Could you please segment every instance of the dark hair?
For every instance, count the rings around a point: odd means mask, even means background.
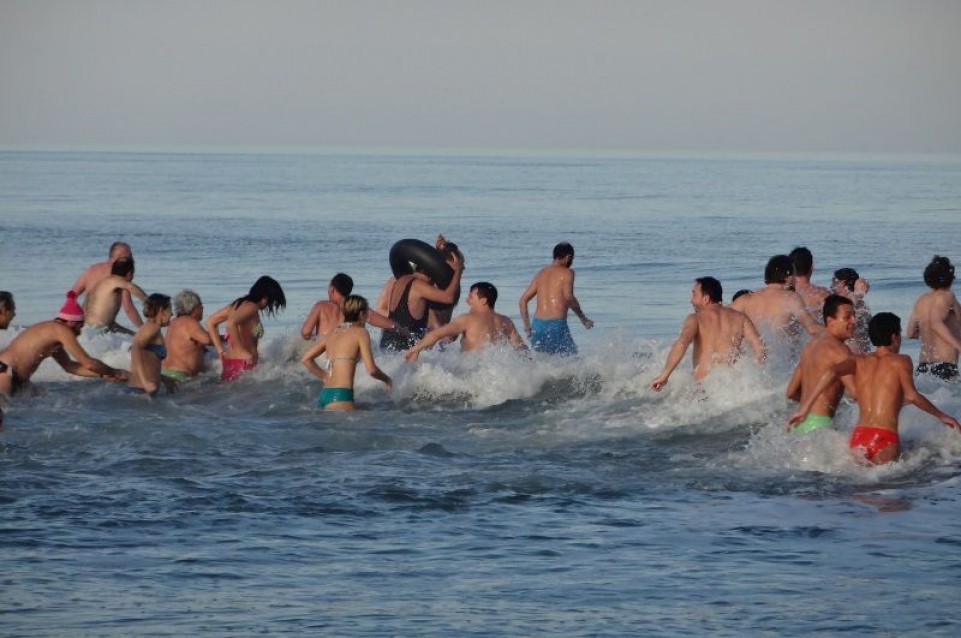
[[[843,305],[849,305],[853,306],[852,300],[844,296],[836,294],[830,294],[825,299],[823,306],[823,315],[824,323],[827,324],[827,319],[836,317],[838,308]]]
[[[438,250],[444,256],[445,261],[449,259],[453,256],[457,256],[459,260],[464,258],[456,243],[447,241]]]
[[[813,256],[810,250],[806,247],[795,247],[789,254],[793,264],[795,274],[800,276],[809,277],[813,270]]]
[[[834,271],[834,278],[838,281],[844,284],[849,291],[853,291],[857,280],[859,279],[859,275],[857,271],[852,268],[842,268]]]
[[[873,316],[868,325],[868,332],[871,343],[876,347],[890,346],[892,344],[893,336],[901,333],[901,327],[900,318],[895,314],[888,312],[882,312]]]
[[[330,286],[341,295],[345,297],[351,294],[354,283],[351,277],[344,273],[338,273],[330,280]]]
[[[111,267],[111,275],[125,277],[129,274],[132,278],[135,270],[134,259],[125,259],[114,261]]]
[[[243,302],[248,301],[258,304],[262,300],[267,300],[266,310],[269,315],[273,315],[278,308],[282,309],[286,307],[286,299],[283,291],[279,283],[274,279],[268,276],[261,276],[250,289],[248,294],[235,300],[232,304],[234,308],[238,308]]]
[[[12,293],[5,291],[0,291],[0,309],[8,309],[6,310],[14,309],[15,307],[14,299]]]
[[[732,302],[735,301],[742,296],[746,295],[751,294],[751,290],[747,289],[741,289],[734,293],[734,294],[732,298]]]
[[[702,293],[708,295],[709,299],[714,303],[720,303],[722,300],[723,291],[721,283],[714,277],[707,276],[705,277],[697,278],[695,281],[699,284]]]
[[[949,258],[935,255],[924,271],[924,281],[930,287],[936,289],[941,289],[950,287],[955,278],[955,270]]]
[[[553,259],[557,260],[569,256],[572,258],[574,257],[574,248],[569,242],[560,242],[553,249]]]
[[[479,298],[486,299],[488,307],[492,309],[494,308],[498,297],[498,292],[495,286],[488,282],[482,281],[473,284],[470,289],[472,291],[476,291]]]
[[[789,277],[794,274],[794,267],[791,258],[784,254],[771,257],[767,263],[765,270],[764,278],[766,284],[770,284],[775,283],[782,284],[787,282]]]
[[[143,312],[145,317],[152,318],[155,316],[162,310],[167,309],[171,309],[171,297],[160,293],[152,293],[143,304]]]
[[[115,251],[119,248],[124,247],[132,254],[132,250],[129,244],[125,242],[121,241],[114,241],[110,246],[108,252],[108,259],[112,259]]]

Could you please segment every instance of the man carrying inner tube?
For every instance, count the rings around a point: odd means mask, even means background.
[[[536,274],[528,287],[521,296],[519,304],[521,318],[534,350],[554,354],[577,354],[577,348],[571,336],[567,321],[567,315],[569,310],[575,313],[586,329],[591,329],[594,324],[583,312],[573,290],[575,274],[571,267],[574,257],[574,247],[569,243],[563,242],[556,245],[553,250],[553,262],[543,268]],[[536,295],[537,302],[533,324],[529,318],[528,304]]]
[[[442,289],[437,287],[426,273],[417,271],[399,277],[392,285],[388,293],[386,305],[389,319],[406,331],[392,330],[383,330],[381,340],[381,349],[402,352],[407,350],[426,334],[428,326],[428,302],[434,302],[444,304],[454,303],[459,289],[463,267],[463,262],[458,253],[452,256],[448,262],[453,271],[453,275],[447,287]]]

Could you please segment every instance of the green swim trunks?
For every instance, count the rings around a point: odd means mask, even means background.
[[[181,370],[164,368],[161,371],[162,376],[167,377],[181,383],[188,381],[190,379],[190,375],[186,372]]]
[[[805,419],[793,429],[795,433],[804,434],[818,430],[833,427],[833,417],[809,413]]]
[[[354,394],[353,389],[340,387],[324,387],[318,398],[318,406],[322,408],[326,408],[328,404],[340,402],[353,402],[354,398]]]

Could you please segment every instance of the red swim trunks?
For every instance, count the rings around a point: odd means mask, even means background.
[[[899,437],[897,432],[890,430],[873,426],[859,425],[852,432],[849,442],[849,447],[854,450],[859,448],[863,450],[864,455],[868,460],[872,460],[880,451],[892,445],[899,445]]]
[[[246,372],[254,369],[256,364],[252,364],[243,359],[234,359],[222,358],[222,368],[221,381],[226,382],[236,380]]]

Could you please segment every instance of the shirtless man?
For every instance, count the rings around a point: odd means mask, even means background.
[[[651,382],[650,387],[658,392],[666,385],[670,376],[683,359],[690,344],[694,344],[693,360],[695,381],[702,381],[714,364],[731,364],[738,358],[743,340],[747,339],[760,363],[765,357],[765,348],[752,322],[745,314],[722,305],[722,287],[720,282],[712,277],[703,277],[695,280],[692,290],[691,303],[695,310],[684,321],[679,338],[673,344],[662,372]]]
[[[351,293],[353,289],[353,279],[345,273],[338,273],[331,280],[328,286],[328,299],[315,302],[301,329],[301,335],[306,340],[324,337],[343,321],[343,302]]]
[[[759,331],[776,335],[793,335],[795,323],[799,323],[812,336],[823,329],[805,308],[804,302],[798,294],[787,288],[792,284],[793,274],[793,264],[790,257],[783,255],[776,255],[769,260],[765,269],[765,287],[740,297],[730,307],[742,311],[748,316]]]
[[[793,263],[795,279],[795,291],[801,297],[806,309],[816,320],[820,321],[824,301],[830,293],[829,289],[812,284],[810,280],[813,273],[813,255],[807,247],[795,247],[789,255]]]
[[[170,321],[165,338],[167,351],[167,355],[161,372],[163,376],[178,382],[183,382],[201,373],[204,369],[204,361],[205,349],[212,344],[210,336],[200,322],[203,317],[203,305],[198,295],[191,290],[182,290],[174,299],[175,318]]]
[[[115,260],[111,266],[110,275],[97,283],[88,291],[84,305],[86,317],[86,324],[104,329],[110,332],[117,332],[132,335],[135,332],[116,324],[116,318],[121,306],[121,298],[124,293],[135,296],[143,302],[147,299],[146,293],[131,281],[134,274],[134,264],[133,259],[127,260]]]
[[[817,383],[828,368],[851,356],[851,350],[843,343],[853,335],[856,322],[855,310],[851,299],[833,293],[826,298],[823,307],[824,331],[810,341],[801,352],[800,359],[788,384],[786,392],[788,399],[804,403],[809,397]],[[799,434],[833,426],[833,419],[843,391],[847,391],[849,396],[855,397],[855,389],[852,376],[844,376],[829,387],[813,404],[808,417],[793,430]]]
[[[84,313],[77,301],[74,293],[70,291],[56,318],[35,324],[24,330],[0,353],[0,396],[11,396],[23,388],[45,358],[52,357],[67,372],[76,376],[106,378],[112,380],[126,380],[127,374],[125,370],[114,369],[101,361],[88,355],[76,340],[84,324]]]
[[[470,310],[449,323],[431,331],[406,352],[405,357],[410,362],[416,361],[421,351],[432,346],[441,340],[461,336],[461,352],[480,350],[491,343],[508,342],[521,351],[527,349],[514,324],[509,318],[494,311],[498,293],[496,287],[487,282],[478,282],[471,286],[467,301]]]
[[[91,265],[81,274],[71,290],[79,297],[86,291],[88,293],[97,283],[111,275],[111,267],[114,262],[122,259],[129,260],[133,259],[131,247],[126,243],[117,241],[111,245],[108,254],[108,260]],[[136,328],[144,324],[135,306],[129,292],[124,291],[122,295],[122,305],[127,316]]]
[[[6,329],[9,325],[16,314],[15,302],[12,293],[5,291],[0,291],[0,329]]]
[[[929,374],[945,380],[955,379],[959,376],[958,361],[961,350],[961,307],[956,297],[950,288],[954,280],[954,267],[948,258],[935,256],[924,272],[924,281],[931,289],[916,301],[909,317],[906,336],[911,339],[920,338],[921,346],[917,374]]]
[[[788,428],[802,422],[822,393],[837,382],[838,378],[853,374],[859,408],[858,425],[851,434],[849,445],[858,455],[875,464],[887,463],[897,458],[900,453],[899,426],[899,414],[904,404],[911,404],[930,414],[954,430],[961,430],[958,420],[940,410],[915,388],[912,376],[912,363],[910,357],[898,353],[902,342],[900,320],[895,314],[884,312],[874,316],[869,325],[869,335],[876,352],[863,355],[852,355],[829,367],[796,413],[788,420]]]
[[[577,348],[571,336],[567,321],[568,310],[573,311],[587,330],[595,325],[583,312],[577,299],[574,295],[574,285],[575,273],[571,267],[574,257],[574,247],[565,241],[556,245],[553,250],[553,261],[538,272],[522,295],[519,302],[520,314],[526,333],[534,350],[547,353],[572,355],[577,353]],[[536,308],[533,323],[529,319],[528,304],[533,297],[537,298]]]

